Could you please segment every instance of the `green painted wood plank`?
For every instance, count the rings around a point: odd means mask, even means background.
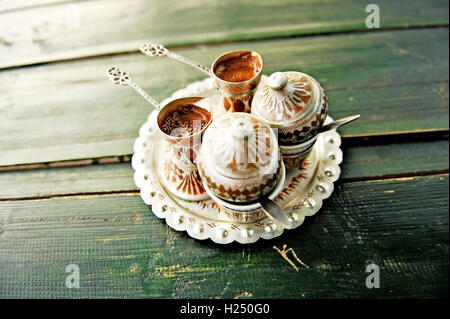
[[[196,241],[185,234],[172,231],[152,214],[137,194],[71,197],[36,200],[0,202],[0,296],[9,298],[26,297],[41,298],[120,297],[197,298],[231,298],[235,297],[270,298],[422,298],[448,297],[448,175],[433,176],[365,182],[338,183],[333,196],[325,202],[321,211],[298,229],[285,233],[279,238],[247,246],[238,245],[220,246],[208,241]],[[80,266],[80,289],[65,289],[66,266],[72,262]],[[309,268],[299,266],[298,273],[272,246],[280,248],[286,243]],[[380,266],[380,289],[367,289],[365,268],[370,262]]]
[[[138,0],[131,2],[116,0],[80,1],[75,9],[68,9],[67,4],[63,3],[21,11],[6,12],[0,15],[0,68],[106,54],[135,51],[142,41],[150,40],[168,45],[182,45],[298,35],[317,33],[340,32],[350,30],[367,30],[365,24],[367,3],[356,0],[310,0],[304,1],[290,0],[281,2],[276,0],[244,1],[238,0],[217,2],[208,0],[184,1],[156,1]],[[381,26],[384,28],[448,24],[448,1],[442,0],[418,1],[396,0],[398,1],[378,0],[381,13]],[[70,23],[74,18],[79,13],[79,23]]]
[[[168,96],[171,92],[203,77],[198,72],[169,59],[151,59],[141,54],[132,54],[30,67],[0,72],[0,123],[0,166],[9,165],[112,156],[130,154],[139,129],[152,107],[130,89],[114,87],[106,78],[105,69],[111,65],[118,65],[131,73],[135,81],[158,99]],[[361,119],[343,128],[343,135],[364,135],[426,130],[448,130],[448,28],[369,33],[230,44],[208,47],[197,47],[178,51],[208,66],[218,54],[232,49],[243,48],[254,49],[262,54],[265,66],[264,73],[269,74],[278,70],[299,70],[311,74],[319,80],[328,92],[331,116],[338,117],[358,113],[362,115]]]
[[[427,172],[440,171],[444,171],[449,169],[449,140],[442,141],[394,144],[382,145],[370,145],[346,147],[345,142],[342,148],[344,155],[344,160],[341,166],[341,178],[348,180],[356,179],[375,178],[399,175],[422,174]]]
[[[43,197],[77,194],[102,193],[139,190],[135,187],[133,180],[133,170],[130,163],[93,165],[74,167],[49,168],[0,172],[0,200]],[[347,147],[344,139],[343,149],[344,153],[344,160],[341,166],[341,179],[348,180],[356,180],[379,178],[385,176],[419,174],[449,170],[449,140],[430,142],[357,146]]]
[[[133,180],[133,170],[130,163],[121,163],[119,164],[113,164],[95,165],[72,167],[57,168],[4,172],[0,172],[0,199],[35,197],[42,197],[65,194],[84,194],[89,193],[112,192],[127,190],[137,190]]]
[[[52,5],[61,3],[76,2],[81,0],[3,0],[1,1],[0,2],[0,14],[6,12],[16,10],[20,10],[29,9],[35,7]]]

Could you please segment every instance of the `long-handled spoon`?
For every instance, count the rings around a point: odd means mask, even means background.
[[[144,44],[140,47],[140,51],[144,54],[151,57],[162,57],[166,56],[178,61],[186,64],[192,67],[209,76],[212,76],[212,73],[210,69],[192,60],[180,55],[170,51],[160,44],[146,43],[148,44]]]
[[[130,74],[118,68],[118,67],[113,66],[107,69],[107,76],[114,84],[119,85],[127,86],[127,85],[131,87],[158,110],[161,108],[160,104],[152,97],[149,95],[139,86],[132,80]]]
[[[360,117],[359,113],[358,115],[354,115],[342,118],[334,121],[321,127],[318,133],[322,133],[328,131],[334,130],[341,126],[349,123],[359,118]]]

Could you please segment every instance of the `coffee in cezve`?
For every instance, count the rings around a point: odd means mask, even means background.
[[[250,52],[243,52],[236,56],[231,56],[223,60],[218,62],[214,69],[216,76],[225,81],[230,82],[241,82],[246,81],[254,77],[261,70],[261,65],[259,59]]]
[[[189,105],[184,105],[166,115],[163,120],[160,124],[160,128],[165,134],[177,137],[186,137],[194,134],[202,130],[210,121],[211,117],[211,113],[205,109],[192,104],[187,104]]]

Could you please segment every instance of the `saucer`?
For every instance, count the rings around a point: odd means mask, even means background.
[[[333,193],[334,183],[340,176],[340,170],[339,165],[342,161],[343,155],[340,149],[341,139],[338,132],[332,131],[320,134],[311,152],[300,167],[291,169],[286,172],[286,177],[283,187],[274,200],[283,210],[290,212],[290,227],[286,228],[266,216],[261,210],[260,214],[247,215],[242,221],[237,222],[233,216],[210,199],[195,202],[183,200],[173,195],[166,189],[161,181],[164,159],[168,157],[170,148],[167,141],[155,137],[156,129],[156,111],[153,111],[140,129],[139,136],[135,141],[132,165],[135,171],[134,180],[144,202],[151,207],[154,214],[159,218],[164,218],[169,226],[178,231],[185,231],[193,238],[202,240],[208,238],[217,243],[226,244],[235,241],[244,244],[256,242],[260,238],[271,239],[281,235],[285,229],[295,229],[302,224],[306,216],[311,216],[320,210],[323,200],[327,198]],[[192,83],[185,88],[174,92],[171,97],[160,103],[163,105],[176,98],[191,96],[205,96],[214,100],[219,97],[212,78],[203,80]],[[329,116],[325,122],[332,122]]]

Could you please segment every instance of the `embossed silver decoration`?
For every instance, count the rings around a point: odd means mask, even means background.
[[[259,53],[252,51],[235,50],[235,51],[226,52],[217,58],[213,63],[211,68],[216,85],[217,88],[221,94],[221,98],[216,106],[216,111],[214,117],[216,118],[225,113],[240,112],[245,112],[250,113],[253,98],[262,77],[263,61]],[[229,82],[222,79],[215,74],[217,65],[221,62],[229,58],[241,56],[243,54],[251,54],[251,56],[257,60],[257,68],[255,69],[255,73],[252,78],[239,82]]]
[[[328,104],[326,94],[318,82],[312,77],[306,74],[299,72],[289,71],[287,72],[278,72],[274,73],[265,81],[259,86],[255,94],[252,105],[252,113],[272,127],[278,129],[280,145],[289,146],[305,143],[316,135],[322,126],[327,114],[327,110]]]
[[[276,136],[271,128],[250,114],[240,112],[238,113],[230,113],[215,120],[204,133],[201,149],[198,156],[199,171],[205,186],[216,196],[222,199],[237,203],[249,202],[257,199],[271,191],[281,175],[280,165],[281,159]]]
[[[259,87],[255,95],[252,107],[252,113],[273,128],[278,128],[280,148],[286,167],[289,168],[301,165],[302,161],[307,157],[317,139],[318,135],[324,132],[336,129],[359,118],[359,115],[348,116],[324,125],[327,112],[327,99],[323,90],[317,81],[309,75],[303,73],[289,71],[291,72],[275,72]]]
[[[260,93],[262,101],[255,100],[255,111],[259,112],[263,115],[265,120],[269,120],[273,122],[280,122],[287,123],[295,121],[309,111],[309,102],[313,94],[312,83],[307,78],[292,72],[282,73],[284,72],[275,72],[267,79],[267,85],[262,88]],[[265,107],[260,107],[262,102]]]
[[[261,238],[272,239],[282,234],[285,229],[293,229],[299,227],[303,222],[306,216],[314,215],[321,207],[324,199],[329,197],[333,191],[333,183],[339,178],[340,172],[339,164],[342,160],[342,152],[339,147],[341,142],[340,135],[335,131],[331,131],[321,134],[301,168],[295,168],[288,171],[283,188],[275,200],[284,210],[291,210],[290,227],[284,227],[262,214],[259,218],[244,220],[237,222],[226,212],[210,199],[196,202],[183,200],[166,191],[159,174],[161,167],[161,156],[168,156],[167,150],[171,149],[167,141],[155,138],[156,129],[155,125],[156,117],[156,112],[152,112],[139,131],[139,137],[135,140],[132,164],[135,171],[134,180],[144,202],[152,207],[153,213],[159,218],[164,218],[169,226],[178,231],[185,231],[192,237],[198,239],[210,239],[217,243],[226,244],[235,241],[243,244],[255,242]],[[174,92],[172,96],[162,102],[162,106],[174,99],[194,95],[207,96],[213,100],[217,98],[213,79],[209,78],[203,81],[195,82],[183,89]],[[327,185],[327,192],[321,192],[315,187],[321,183]],[[166,149],[160,155],[156,156],[155,149]],[[330,168],[334,173],[330,177],[324,172]],[[266,227],[274,230],[266,233]],[[179,222],[179,216],[183,216],[181,224]],[[331,137],[335,143],[328,142]],[[224,231],[228,233],[223,237]],[[331,123],[331,118],[326,120]],[[333,154],[333,158],[328,157]]]
[[[144,54],[151,57],[162,57],[166,56],[173,59],[186,64],[209,76],[212,76],[212,73],[210,69],[192,60],[180,55],[168,50],[164,46],[160,44],[147,43],[140,46],[140,51]]]

